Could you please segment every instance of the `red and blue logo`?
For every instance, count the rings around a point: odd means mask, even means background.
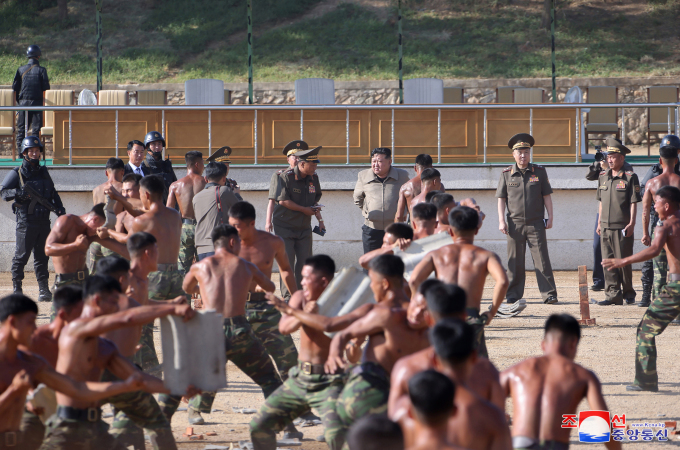
[[[611,431],[610,424],[611,424],[609,411],[581,411],[578,415],[578,420],[579,442],[594,443],[609,442],[611,437]]]

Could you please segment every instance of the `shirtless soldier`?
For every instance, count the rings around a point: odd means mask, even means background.
[[[488,353],[484,338],[484,327],[490,323],[502,303],[509,285],[508,278],[498,256],[494,253],[473,245],[474,237],[478,233],[479,214],[471,208],[463,206],[452,209],[449,215],[450,233],[454,239],[454,243],[428,253],[414,270],[409,281],[412,292],[417,292],[419,284],[426,279],[434,269],[438,279],[448,283],[456,284],[465,290],[467,297],[468,322],[475,328],[475,339],[478,353],[488,359]],[[485,281],[488,274],[496,281],[493,295],[491,311],[480,314],[481,302]]]
[[[105,203],[104,210],[106,217],[106,222],[104,226],[112,228],[116,225],[116,215],[122,212],[122,207],[117,203],[104,194],[104,190],[111,186],[119,190],[122,188],[122,182],[125,165],[121,159],[112,157],[107,161],[105,173],[108,181],[96,187],[93,191],[93,204],[96,205],[100,203]],[[90,257],[87,266],[91,274],[94,274],[95,267],[98,260],[104,257],[115,253],[108,249],[104,248],[98,242],[93,242],[90,246],[89,253]]]
[[[207,257],[192,265],[184,280],[183,288],[189,293],[199,293],[206,308],[220,311],[224,317],[224,327],[226,358],[232,362],[261,387],[266,398],[279,387],[282,383],[270,358],[259,339],[255,336],[245,316],[247,296],[253,282],[269,293],[275,290],[275,284],[253,264],[239,257],[240,241],[237,230],[232,226],[223,224],[215,227],[211,236],[216,255]],[[216,392],[209,392],[193,398],[189,401],[188,416],[189,423],[196,424],[205,423],[199,412],[210,413]],[[159,400],[168,418],[176,411],[180,398],[162,395]]]
[[[414,205],[411,209],[411,224],[413,228],[414,236],[414,240],[423,238],[434,234],[437,227],[437,208],[433,204],[424,202]]]
[[[335,403],[342,390],[344,375],[325,374],[324,369],[331,340],[323,331],[309,326],[295,315],[306,311],[310,313],[302,319],[308,319],[312,312],[317,310],[316,302],[334,276],[335,264],[331,258],[326,255],[314,255],[306,260],[302,270],[302,289],[293,294],[288,304],[270,294],[267,295],[271,302],[285,314],[278,325],[281,333],[289,335],[300,329],[300,347],[299,360],[282,386],[266,399],[258,414],[252,420],[250,426],[251,439],[255,450],[274,450],[276,446],[276,432],[281,430],[294,419],[301,415],[311,407],[316,408],[320,415],[325,429],[324,434],[325,440],[332,450],[340,450],[344,441],[344,435],[339,433],[342,427],[335,410]],[[312,318],[309,322],[313,324],[319,323]]]
[[[566,450],[569,446],[570,429],[561,427],[563,414],[575,414],[582,399],[587,398],[590,410],[608,411],[606,403],[602,394],[600,382],[595,374],[574,362],[581,333],[579,323],[571,316],[566,314],[550,315],[545,324],[545,335],[541,345],[545,355],[525,360],[501,372],[501,382],[506,395],[512,397],[513,405],[513,448],[533,450]],[[621,449],[620,442],[613,441],[604,443],[608,449]]]
[[[445,284],[435,279],[428,279],[421,284],[417,295],[412,298],[409,307],[409,322],[418,326],[421,321],[425,321],[429,327],[433,327],[436,323],[445,318],[456,318],[464,321],[466,317],[466,294],[460,287],[450,284]],[[424,350],[402,358],[396,363],[392,371],[390,393],[388,405],[388,415],[395,420],[402,418],[407,409],[408,401],[408,381],[418,372],[429,369],[434,368],[436,356],[434,347],[429,347]],[[505,397],[501,389],[498,370],[488,359],[478,355],[470,375],[466,381],[466,386],[469,390],[503,410],[505,405]]]
[[[680,312],[680,238],[680,212],[680,190],[673,186],[664,186],[656,192],[654,207],[663,225],[657,225],[654,234],[654,239],[649,247],[636,254],[623,259],[605,259],[601,262],[605,269],[612,270],[637,262],[648,260],[660,254],[661,250],[665,247],[667,254],[669,270],[668,281],[657,298],[653,300],[639,324],[637,329],[636,352],[636,361],[635,365],[636,373],[634,384],[626,387],[628,391],[658,391],[658,375],[656,367],[657,352],[654,338],[664,332],[669,323],[677,317]]]
[[[381,248],[366,253],[359,258],[359,263],[364,269],[368,269],[370,261],[376,257],[385,254],[394,254],[394,248],[396,244],[401,250],[406,249],[414,238],[414,231],[410,226],[404,223],[394,222],[386,227],[383,239],[383,244]]]
[[[642,208],[643,236],[641,241],[644,245],[649,246],[652,239],[649,233],[649,228],[650,218],[655,220],[652,224],[652,237],[654,232],[658,218],[658,216],[654,210],[653,205],[656,192],[664,186],[668,185],[680,188],[680,176],[675,173],[674,169],[678,161],[678,151],[675,147],[662,146],[659,151],[660,157],[660,163],[663,170],[662,174],[649,180],[645,186],[645,191],[642,202]],[[660,254],[653,261],[654,274],[651,300],[656,299],[660,293],[662,287],[666,285],[666,281],[668,270],[668,264],[665,250],[663,248]],[[649,306],[649,300],[646,305],[644,300],[637,305],[644,307]]]
[[[195,194],[203,190],[206,184],[206,182],[202,175],[204,169],[204,165],[202,153],[198,151],[190,151],[186,153],[185,158],[187,169],[187,175],[171,184],[169,188],[168,200],[166,206],[173,209],[178,204],[182,219],[181,245],[179,254],[178,265],[179,270],[186,273],[197,256],[194,237],[195,236],[196,218],[194,213],[192,200]]]
[[[368,414],[386,412],[390,386],[390,372],[399,358],[412,354],[429,346],[427,327],[413,328],[407,319],[409,302],[404,289],[404,262],[396,255],[381,255],[370,262],[369,271],[372,290],[377,303],[370,312],[339,333],[335,335],[331,343],[326,369],[327,373],[335,373],[347,366],[342,357],[343,351],[351,339],[368,337],[368,342],[364,350],[361,364],[351,368],[341,395],[338,400],[336,410],[342,422],[345,431],[358,419]]]
[[[256,265],[267,278],[271,278],[272,268],[275,259],[278,264],[280,275],[291,294],[297,292],[297,286],[295,277],[286,254],[283,239],[278,236],[255,229],[256,211],[252,204],[241,200],[229,208],[229,224],[235,227],[238,231],[241,242],[240,250],[238,256]],[[281,314],[274,306],[268,303],[263,290],[257,290],[257,283],[253,282],[250,287],[246,304],[246,316],[255,334],[260,340],[268,354],[273,358],[281,377],[285,382],[289,370],[297,364],[298,354],[291,336],[280,332],[279,325]]]
[[[123,179],[121,194],[134,208],[141,211],[143,208],[140,197],[140,187],[139,183],[143,177],[132,173],[125,176]],[[117,215],[115,230],[117,232],[126,234],[131,232],[134,216],[129,214],[126,210],[124,210]]]
[[[421,192],[412,199],[410,207],[412,211],[414,206],[422,202],[427,202],[427,194],[433,192],[444,192],[441,181],[441,174],[437,169],[429,168],[422,171],[420,175],[422,186]]]
[[[85,303],[81,317],[68,323],[62,330],[59,339],[59,355],[56,368],[58,372],[63,373],[79,381],[88,381],[99,380],[106,369],[117,378],[125,378],[134,374],[140,375],[148,392],[168,392],[161,380],[141,372],[129,361],[119,353],[114,343],[98,336],[123,328],[139,326],[160,317],[174,314],[188,320],[195,314],[189,305],[165,305],[141,306],[119,312],[119,301],[122,293],[120,284],[113,277],[96,275],[89,278],[84,289]],[[75,399],[71,396],[57,393],[58,412],[47,421],[45,438],[41,450],[70,449],[94,441],[103,448],[112,449],[124,449],[125,447],[107,432],[108,426],[101,420],[101,411],[97,402],[87,402]],[[196,392],[191,386],[187,395],[192,395]]]
[[[423,170],[432,167],[433,162],[431,156],[427,154],[419,154],[415,160],[414,170],[417,175],[400,187],[397,211],[395,218],[395,223],[406,222],[406,213],[410,214],[411,208],[411,202],[413,198],[420,194],[421,190],[421,181],[420,177]]]
[[[414,438],[407,450],[430,450],[434,449],[455,450],[461,448],[449,443],[448,436],[448,424],[450,417],[456,415],[456,409],[454,401],[456,386],[448,377],[432,369],[428,369],[413,376],[408,382],[408,391],[411,403],[409,415],[413,422],[413,434]]]
[[[26,349],[31,348],[37,333],[35,322],[38,311],[37,305],[30,299],[20,294],[14,294],[0,299],[0,369],[0,448],[9,448],[14,446],[23,450],[35,450],[41,445],[45,428],[35,412],[25,409],[27,391],[42,382],[51,389],[67,393],[84,401],[96,401],[109,396],[142,388],[141,380],[137,376],[129,378],[125,383],[80,383],[55,371],[56,356],[47,361],[38,354]],[[50,342],[42,348],[56,354],[56,346]],[[48,335],[48,331],[43,330],[42,335]],[[74,286],[66,289],[76,289]]]

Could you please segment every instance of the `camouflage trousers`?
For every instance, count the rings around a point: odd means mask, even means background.
[[[365,362],[351,368],[344,387],[336,405],[336,411],[343,425],[343,436],[351,425],[359,419],[370,414],[386,414],[390,387],[390,376],[381,365],[373,362]]]
[[[475,347],[479,356],[482,356],[488,359],[488,352],[485,341],[484,330],[486,323],[486,316],[481,316],[478,308],[466,308],[467,316],[466,322],[473,327]]]
[[[278,327],[281,319],[281,314],[273,305],[269,305],[266,301],[246,302],[246,316],[256,337],[261,341],[268,354],[273,358],[281,377],[284,381],[287,379],[289,370],[297,365],[298,353],[291,336],[281,334]]]
[[[114,419],[109,432],[116,440],[126,448],[133,446],[135,450],[145,450],[145,440],[142,428],[148,433],[154,450],[178,449],[169,423],[152,394],[141,391],[137,391],[117,395],[106,399],[114,408]],[[101,381],[119,381],[119,379],[106,370]]]
[[[24,410],[20,429],[23,435],[23,441],[21,447],[22,450],[36,450],[41,446],[45,432],[45,426],[37,415],[27,410]]]
[[[302,415],[311,408],[315,408],[318,412],[324,425],[324,437],[331,450],[339,450],[343,445],[345,438],[344,428],[336,412],[336,401],[343,388],[344,374],[336,375],[316,375],[306,374],[297,366],[290,370],[288,379],[272,394],[268,397],[258,413],[250,423],[250,432],[254,450],[276,450],[276,433],[282,430],[296,418]]]
[[[243,315],[224,319],[225,348],[227,360],[231,361],[257,384],[262,390],[266,399],[283,384],[270,358],[261,342],[254,334],[251,326]],[[204,392],[203,394],[193,397],[189,403],[189,407],[204,413],[210,413],[217,392]],[[173,416],[181,400],[181,396],[163,394],[159,395],[159,403],[168,420]]]
[[[46,421],[46,433],[42,444],[39,450],[128,450],[120,443],[108,432],[109,426],[100,418],[94,421],[66,419],[59,417],[55,414]]]
[[[56,312],[54,300],[54,292],[59,288],[63,286],[73,285],[83,288],[87,279],[90,275],[88,273],[83,280],[79,280],[75,278],[57,282],[56,279],[52,287],[52,291],[53,295],[52,302],[50,318],[50,323],[54,321],[56,317]]]
[[[179,270],[185,273],[188,272],[195,258],[197,258],[197,253],[195,243],[195,231],[196,225],[182,222],[182,225],[180,250],[178,260],[178,266]]]
[[[664,247],[659,255],[653,259],[653,268],[654,276],[653,281],[652,298],[657,298],[660,294],[663,287],[667,285],[668,264],[666,252],[665,247]]]
[[[131,361],[139,367],[144,372],[159,377],[163,374],[160,365],[156,352],[153,335],[154,327],[154,323],[149,323],[144,325],[143,324],[140,340],[140,348],[133,356]]]
[[[95,275],[97,262],[105,257],[115,255],[120,256],[119,254],[107,248],[96,242],[94,242],[90,245],[87,257],[87,261],[86,265],[91,275]]]
[[[634,384],[647,388],[658,388],[658,375],[656,366],[657,354],[655,342],[655,337],[661,334],[666,328],[680,313],[680,282],[672,281],[661,289],[660,295],[653,300],[644,315],[637,329],[635,370],[636,374]]]

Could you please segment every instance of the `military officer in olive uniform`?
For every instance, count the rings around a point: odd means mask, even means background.
[[[624,171],[623,166],[625,155],[631,152],[616,138],[608,138],[606,142],[607,148],[607,159],[609,170],[600,172],[596,197],[600,203],[599,208],[600,223],[597,230],[601,237],[602,259],[624,258],[633,255],[634,235],[637,207],[637,203],[641,201],[640,187],[637,175],[631,171]],[[632,275],[632,269],[630,265],[619,269],[604,271],[605,285],[605,300],[598,303],[600,305],[622,305],[625,298],[627,304],[634,304],[636,293],[633,288]]]
[[[509,286],[506,296],[508,303],[513,303],[523,297],[526,277],[525,266],[525,252],[528,243],[535,268],[538,286],[545,304],[554,304],[558,302],[555,282],[549,258],[546,235],[546,229],[552,228],[553,220],[553,213],[551,196],[552,190],[544,167],[530,163],[530,153],[535,141],[531,134],[521,133],[512,137],[508,143],[516,163],[503,170],[496,193],[498,200],[499,230],[507,236],[508,270]],[[544,222],[544,216],[546,209],[548,217]]]
[[[298,162],[295,168],[288,170],[280,175],[280,191],[277,197],[273,215],[274,234],[283,238],[287,255],[291,266],[294,270],[296,280],[299,290],[302,277],[301,273],[305,260],[312,255],[312,239],[311,216],[316,216],[319,221],[319,228],[325,231],[325,226],[320,215],[320,207],[316,207],[322,195],[318,177],[315,173],[319,161],[318,154],[322,146],[297,152]],[[290,294],[282,281],[280,287],[283,297],[289,298]]]
[[[163,180],[165,187],[165,191],[163,197],[163,204],[167,202],[168,191],[171,184],[178,180],[172,167],[172,163],[169,157],[164,160],[162,159],[163,151],[166,145],[165,139],[158,131],[150,131],[145,137],[144,144],[147,151],[147,157],[145,163],[150,168],[150,174],[160,176]]]
[[[301,140],[294,140],[287,144],[283,149],[283,153],[286,157],[289,167],[284,169],[281,169],[273,173],[270,181],[270,185],[268,197],[268,204],[266,218],[265,230],[270,233],[273,233],[273,223],[272,221],[273,213],[277,198],[280,192],[281,185],[280,180],[280,175],[288,170],[292,170],[296,167],[298,160],[295,154],[299,151],[309,150],[307,143]]]

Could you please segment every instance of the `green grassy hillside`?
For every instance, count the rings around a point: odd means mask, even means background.
[[[219,78],[228,81],[246,81],[246,0],[117,0],[103,0],[104,50],[104,83],[177,82],[199,77]],[[256,81],[288,81],[303,77],[326,77],[342,80],[396,79],[397,75],[397,42],[396,1],[351,0],[345,3],[338,0],[253,0],[254,28],[258,34],[254,42],[254,77]],[[474,78],[499,77],[550,77],[550,36],[540,26],[542,0],[489,1],[403,0],[404,77]],[[674,75],[680,73],[680,42],[675,31],[680,9],[677,1],[613,1],[559,0],[556,37],[558,76],[625,76]],[[0,75],[4,83],[11,83],[16,67],[24,62],[23,53],[27,44],[38,43],[43,49],[45,65],[53,83],[93,83],[96,78],[93,0],[69,0],[69,20],[58,21],[56,0],[7,0],[0,2]]]

